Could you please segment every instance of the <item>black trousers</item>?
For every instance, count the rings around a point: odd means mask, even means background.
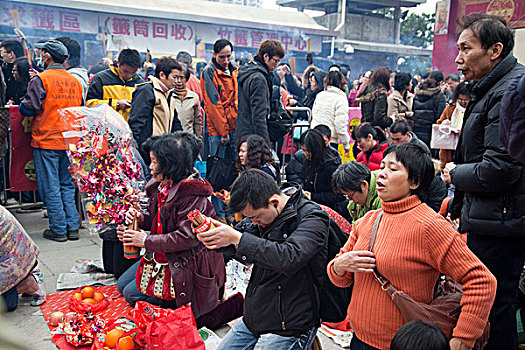
[[[518,292],[518,287],[520,275],[522,271],[525,259],[525,236],[521,237],[503,237],[479,235],[469,233],[467,242],[469,247],[474,253],[487,267],[494,275],[497,280],[497,290],[495,300],[489,316],[490,328],[490,338],[485,350],[507,349],[514,350],[518,348],[516,313],[516,303]]]
[[[135,263],[141,258],[129,259],[124,257],[123,247],[123,243],[119,241],[107,240],[103,240],[102,247],[102,254],[104,270],[106,273],[110,273],[114,274],[116,279],[117,279],[127,270]]]

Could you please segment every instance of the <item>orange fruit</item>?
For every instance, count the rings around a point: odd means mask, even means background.
[[[80,293],[74,293],[73,298],[74,298],[78,300],[82,301],[83,297],[82,299],[82,294]]]
[[[82,300],[84,301],[82,302],[93,305],[97,302],[92,298],[86,298]]]
[[[87,298],[93,298],[94,296],[95,291],[94,288],[87,286],[83,288],[82,289],[82,296],[84,299]]]
[[[98,303],[99,302],[103,300],[104,299],[104,295],[103,294],[99,292],[95,292],[94,295],[93,299]]]
[[[118,349],[121,350],[133,350],[133,349],[135,345],[132,337],[130,336],[126,336],[121,338],[118,340]]]
[[[107,333],[105,341],[106,346],[107,346],[112,349],[116,347],[118,339],[124,334],[124,332],[115,328]]]

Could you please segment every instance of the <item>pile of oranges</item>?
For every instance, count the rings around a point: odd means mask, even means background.
[[[124,333],[121,329],[113,329],[107,333],[105,340],[105,345],[111,349],[115,349],[118,342],[118,350],[133,350],[135,345],[132,337],[128,336],[122,337]]]
[[[80,293],[78,292],[73,295],[74,296],[72,297],[85,303],[93,305],[103,300],[104,299],[104,295],[100,292],[96,292],[94,288],[89,286],[83,287]]]

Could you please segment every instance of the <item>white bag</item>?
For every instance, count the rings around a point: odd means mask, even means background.
[[[448,125],[443,125],[433,124],[432,127],[431,143],[430,145],[432,149],[436,149],[455,150],[457,146],[459,138],[459,133],[457,129],[452,128]]]

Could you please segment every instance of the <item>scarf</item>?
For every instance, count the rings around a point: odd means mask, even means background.
[[[185,85],[183,89],[179,89],[175,87],[174,90],[175,93],[180,100],[183,101],[187,94],[187,88]]]

